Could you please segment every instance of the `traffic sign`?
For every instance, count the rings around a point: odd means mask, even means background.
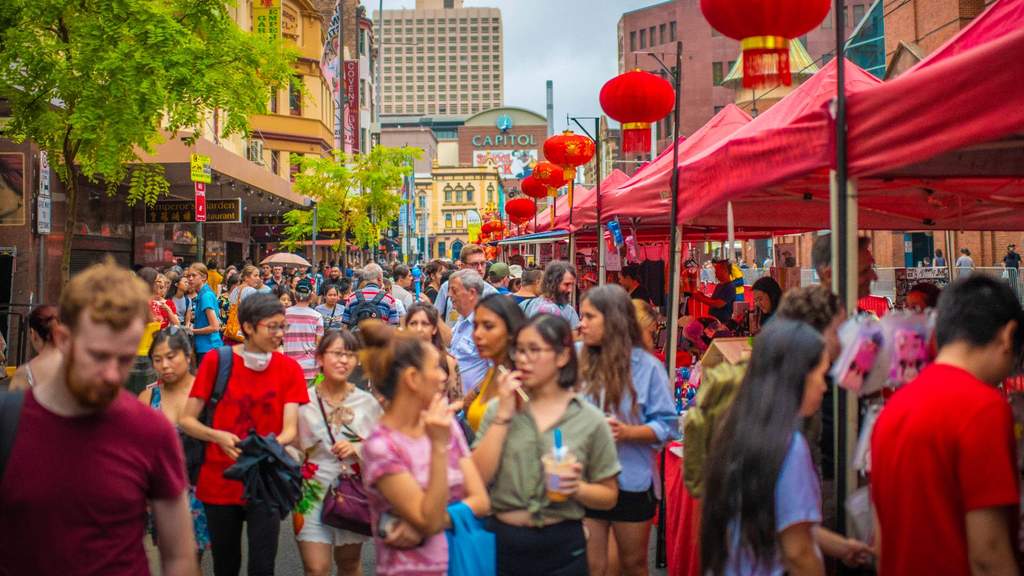
[[[206,187],[204,183],[200,182],[195,182],[195,222],[205,222],[207,219],[206,204]]]
[[[46,150],[39,152],[40,160],[39,189],[37,199],[37,233],[41,235],[50,234],[52,230],[52,203],[50,185],[50,167]]]
[[[190,156],[190,179],[195,182],[201,182],[207,184],[212,183],[212,174],[211,157],[193,153]]]

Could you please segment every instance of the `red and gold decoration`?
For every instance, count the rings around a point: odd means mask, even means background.
[[[508,201],[505,205],[505,212],[512,223],[520,226],[527,222],[533,217],[536,212],[536,206],[534,202],[528,198],[516,198]]]
[[[706,19],[712,27],[724,35],[740,41],[743,55],[743,88],[761,88],[788,85],[792,82],[789,58],[790,40],[802,36],[817,27],[829,13],[832,2],[826,0],[701,0],[701,9]]]
[[[534,176],[530,175],[525,178],[521,181],[520,189],[525,196],[535,199],[542,199],[548,197],[549,195],[548,187]]]
[[[537,163],[534,168],[532,175],[540,182],[547,187],[547,193],[552,199],[549,211],[552,227],[556,216],[556,204],[555,200],[557,190],[566,184],[564,168],[549,161],[543,161]]]
[[[568,198],[567,204],[571,213],[573,205],[574,182],[576,177],[576,169],[590,161],[594,156],[596,148],[595,142],[588,137],[575,134],[570,130],[566,130],[560,135],[556,135],[547,139],[544,144],[544,153],[547,160],[562,167],[564,171],[564,179],[568,185]]]
[[[648,155],[651,150],[651,123],[659,121],[671,112],[675,105],[676,97],[675,91],[670,83],[660,76],[637,69],[618,76],[610,80],[602,87],[599,97],[602,108],[607,115],[621,123],[623,152],[629,155]]]

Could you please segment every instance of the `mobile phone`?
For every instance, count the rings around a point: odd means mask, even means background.
[[[378,524],[377,532],[380,538],[386,540],[391,532],[398,523],[398,518],[386,512],[381,514]]]

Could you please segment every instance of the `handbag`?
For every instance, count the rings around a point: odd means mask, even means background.
[[[349,475],[341,475],[327,489],[321,509],[321,522],[326,525],[367,536],[372,536],[371,521],[371,516],[367,494],[360,474]],[[332,447],[336,442],[321,399],[317,392],[317,400]]]
[[[446,530],[449,561],[448,576],[493,576],[496,572],[496,539],[493,533],[485,529],[483,521],[475,517],[469,507],[464,502],[457,502],[448,506],[447,510],[451,521],[451,527]]]
[[[245,337],[238,318],[238,309],[240,302],[241,290],[237,290],[238,301],[230,305],[224,329],[224,336],[232,341],[241,343],[245,341]]]

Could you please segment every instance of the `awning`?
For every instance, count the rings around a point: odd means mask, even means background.
[[[570,234],[568,230],[559,230],[549,231],[523,235],[504,239],[496,242],[495,245],[502,246],[521,244],[543,244],[563,240],[567,240]]]

